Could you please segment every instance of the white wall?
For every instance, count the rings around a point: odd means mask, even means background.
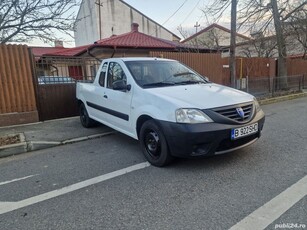
[[[96,14],[96,9],[95,0],[83,0],[78,13],[77,18],[75,25],[75,42],[76,46],[86,45],[88,44],[92,44],[94,41],[99,40],[98,27],[98,20]]]
[[[135,9],[131,8],[120,0],[111,0],[105,1],[101,0],[103,5],[101,8],[101,30],[102,38],[107,38],[113,35],[118,35],[126,33],[131,31],[131,23],[139,23],[139,32],[143,33],[160,38],[173,41],[173,34],[161,26],[151,20],[147,17],[143,15]],[[76,46],[90,44],[98,40],[99,40],[99,34],[98,5],[94,4],[96,0],[83,0],[78,16],[79,22],[77,22],[75,36]]]

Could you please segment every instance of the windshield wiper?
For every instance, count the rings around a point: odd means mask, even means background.
[[[172,82],[156,82],[154,83],[144,84],[143,87],[152,87],[156,86],[158,87],[161,86],[159,87],[167,86],[171,86],[176,84]]]
[[[180,85],[180,84],[184,85],[189,84],[206,84],[206,82],[205,81],[193,80],[189,80],[185,81],[177,82],[175,83],[178,84]]]
[[[175,77],[185,75],[192,75],[190,74],[195,75],[193,72],[181,72],[183,73],[179,73],[172,75]]]

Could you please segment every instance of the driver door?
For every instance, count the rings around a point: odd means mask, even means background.
[[[114,125],[118,128],[123,132],[129,135],[133,134],[131,127],[131,121],[130,114],[132,95],[132,91],[130,90],[121,91],[121,90],[113,90],[113,84],[118,81],[123,81],[127,84],[128,80],[123,68],[120,63],[116,62],[110,62],[108,68],[106,79],[106,86],[104,96],[103,94],[108,120],[113,125]]]

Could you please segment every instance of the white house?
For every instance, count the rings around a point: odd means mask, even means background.
[[[76,46],[80,46],[94,43],[96,41],[116,35],[122,34],[130,31],[131,25],[134,22],[139,24],[139,31],[148,35],[172,41],[179,41],[181,37],[179,37],[161,25],[151,19],[139,11],[122,0],[110,0],[106,1],[100,0],[82,0],[75,24],[75,40]]]

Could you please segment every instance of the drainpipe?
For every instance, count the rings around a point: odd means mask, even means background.
[[[103,61],[92,54],[90,52],[89,48],[87,48],[87,54],[95,59],[101,63]]]
[[[50,66],[54,68],[56,71],[58,77],[59,75],[59,71],[57,67],[55,65],[51,64]]]
[[[240,60],[240,87],[239,85],[240,89],[242,89],[242,84],[243,70],[243,58],[239,58]]]
[[[111,56],[111,58],[113,58],[116,52],[116,46],[113,47],[113,52]]]

